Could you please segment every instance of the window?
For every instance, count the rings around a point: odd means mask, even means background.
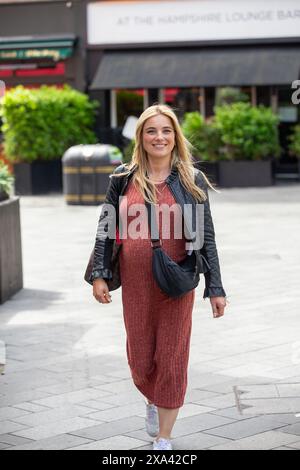
[[[142,89],[135,90],[129,89],[122,89],[116,90],[117,108],[117,127],[123,127],[126,121],[129,116],[134,116],[139,117],[143,111],[144,107],[144,90]]]
[[[214,115],[215,98],[216,94],[216,89],[211,87],[207,87],[206,89],[205,87],[205,103],[206,117],[210,117]]]
[[[291,133],[293,128],[299,121],[299,106],[293,104],[291,100],[291,96],[293,91],[290,86],[277,86],[277,101],[278,105],[277,110],[280,120],[279,129],[280,143],[283,149],[284,156],[288,159],[289,157],[288,153],[289,137]]]
[[[185,113],[195,111],[200,111],[200,89],[195,87],[196,88],[166,88],[163,90],[164,96],[164,102],[174,108],[179,119],[182,120]]]
[[[270,107],[271,105],[271,88],[268,86],[257,86],[256,89],[256,101],[257,105],[263,105],[267,107]]]

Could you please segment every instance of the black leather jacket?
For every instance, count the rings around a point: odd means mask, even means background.
[[[227,296],[222,285],[217,248],[216,245],[214,227],[212,219],[206,182],[200,172],[195,167],[195,181],[198,186],[206,192],[207,199],[204,203],[204,242],[202,248],[194,250],[197,257],[199,272],[204,273],[205,279],[205,287],[203,298],[217,296]],[[115,240],[110,237],[100,237],[96,236],[94,251],[94,260],[91,281],[97,278],[112,279],[111,262],[111,258],[113,246]],[[113,204],[116,214],[116,226],[118,226],[119,216],[119,197],[124,194],[129,181],[136,168],[132,168],[129,174],[119,177],[111,176],[109,185],[106,194],[106,198],[99,218],[97,234],[101,225],[108,222],[107,215],[105,208],[106,204]],[[173,167],[169,176],[167,177],[166,182],[176,201],[183,208],[184,204],[191,204],[195,207],[196,201],[181,183],[177,168]],[[127,170],[126,166],[122,164],[115,169],[114,173],[121,173]],[[194,220],[184,220],[188,227],[192,229],[195,229]],[[193,242],[193,237],[189,239]]]

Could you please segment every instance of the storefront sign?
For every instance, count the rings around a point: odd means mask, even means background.
[[[71,48],[58,48],[56,49],[28,49],[0,50],[0,60],[20,59],[24,60],[29,59],[50,58],[56,61],[70,57],[72,55],[73,49]]]
[[[211,41],[300,37],[300,0],[267,0],[263,2],[259,0],[216,0],[188,1],[130,2],[100,2],[88,4],[88,44],[93,45],[153,43],[172,42]]]

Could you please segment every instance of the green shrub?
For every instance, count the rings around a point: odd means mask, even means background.
[[[273,113],[271,109],[263,106],[253,107],[248,103],[233,103],[235,104],[221,106],[215,108],[215,113],[214,124],[220,132],[223,145],[220,150],[223,158],[230,160],[258,160],[270,157],[277,157],[280,153],[278,130],[278,124],[279,120],[278,116]]]
[[[220,134],[219,130],[213,125],[213,122],[205,121],[202,115],[198,112],[185,113],[181,126],[184,134],[193,147],[192,152],[196,158],[198,158],[204,161],[216,161],[219,157],[219,150],[221,145]]]
[[[216,96],[216,106],[221,106],[227,104],[231,104],[237,102],[248,102],[249,100],[249,96],[238,88],[230,87],[222,87],[217,89]]]
[[[128,163],[131,161],[135,144],[135,139],[132,139],[126,146],[124,149],[123,154],[123,163]]]
[[[205,122],[203,116],[198,112],[189,112],[184,114],[183,120],[181,126],[183,132],[185,136],[189,141],[197,150],[202,147],[202,143],[200,139],[199,140],[199,135],[201,132]]]
[[[4,150],[7,157],[11,162],[31,162],[35,160],[46,160],[59,159],[70,146],[78,144],[91,144],[97,141],[93,128],[95,116],[95,108],[100,104],[96,101],[90,102],[88,96],[73,89],[66,84],[61,90],[53,86],[43,86],[38,89],[29,89],[19,86],[7,92],[1,103],[0,114],[3,120]]]
[[[289,147],[289,151],[290,155],[300,158],[300,125],[295,125],[297,126],[294,126],[292,133],[289,137],[289,142],[290,140]]]
[[[3,192],[7,194],[8,195],[11,191],[14,180],[14,178],[10,173],[7,165],[0,161],[0,193]]]

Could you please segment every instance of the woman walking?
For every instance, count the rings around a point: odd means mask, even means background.
[[[119,258],[124,322],[127,336],[127,358],[134,384],[146,399],[146,431],[154,438],[153,450],[172,450],[171,435],[179,410],[183,406],[187,385],[187,375],[195,288],[176,298],[171,297],[161,290],[153,276],[151,235],[145,216],[138,229],[130,208],[143,207],[146,201],[155,205],[157,225],[163,249],[176,264],[183,260],[191,251],[184,233],[180,239],[176,234],[185,223],[181,208],[183,203],[192,200],[204,206],[204,235],[201,249],[194,249],[198,262],[207,266],[203,271],[205,278],[204,298],[209,297],[215,319],[224,315],[226,296],[222,284],[213,223],[210,210],[207,188],[212,187],[203,173],[193,167],[189,144],[183,135],[177,117],[171,108],[165,105],[153,105],[145,110],[138,119],[136,130],[136,143],[130,163],[117,168],[111,177],[104,207],[109,203],[116,211],[116,225],[118,230]],[[103,208],[99,221],[94,253],[94,260],[91,278],[94,298],[104,304],[112,302],[107,282],[112,277],[111,257],[114,239],[99,236],[99,228],[108,214]],[[170,213],[168,236],[164,236],[165,225],[160,210],[164,205],[175,208]],[[124,235],[123,227],[135,227],[135,236]]]

